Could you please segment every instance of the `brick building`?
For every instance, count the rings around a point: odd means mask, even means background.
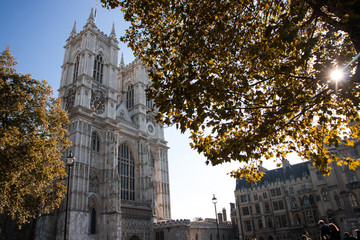
[[[270,170],[264,169],[265,174],[261,181],[255,184],[251,184],[242,179],[237,180],[236,185],[235,196],[236,200],[233,220],[238,227],[239,239],[244,240],[251,239],[255,237],[260,240],[284,239],[301,239],[302,232],[309,231],[311,239],[317,239],[319,236],[319,227],[317,224],[318,220],[322,219],[326,222],[334,222],[340,229],[342,235],[346,231],[354,234],[354,230],[360,227],[360,210],[359,206],[360,190],[360,170],[351,170],[346,166],[341,166],[331,163],[332,171],[329,176],[323,176],[309,161],[291,165],[286,159],[283,159],[281,168]],[[359,151],[360,147],[358,143],[353,147],[331,149],[341,157],[353,156],[359,156]]]

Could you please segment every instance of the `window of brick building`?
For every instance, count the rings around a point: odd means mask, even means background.
[[[247,202],[247,195],[242,195],[240,196],[241,202]]]
[[[266,202],[264,203],[265,207],[265,212],[269,212],[270,211],[270,207],[268,202]]]
[[[247,207],[243,207],[242,210],[243,211],[243,215],[249,215],[250,213],[249,212],[249,208]]]
[[[281,196],[281,189],[279,188],[275,188],[277,189],[271,189],[271,195],[272,197]]]
[[[260,206],[258,203],[256,205],[255,203],[255,208],[256,214],[260,214],[261,213]]]
[[[249,232],[253,230],[252,229],[251,222],[249,220],[245,220],[247,221],[244,221],[245,229],[245,231]]]

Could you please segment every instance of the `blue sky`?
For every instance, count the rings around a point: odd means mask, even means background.
[[[36,79],[40,80],[45,79],[52,87],[56,96],[59,86],[64,52],[63,48],[76,20],[77,33],[83,28],[89,16],[91,8],[97,8],[96,26],[106,34],[110,34],[113,22],[115,23],[115,30],[117,37],[123,35],[128,24],[123,20],[121,12],[117,9],[110,11],[101,7],[101,2],[94,0],[66,0],[58,1],[40,0],[36,1],[26,0],[15,1],[11,0],[2,0],[0,6],[0,51],[3,51],[8,44],[12,53],[18,61],[18,72],[31,74]],[[170,187],[172,219],[193,219],[194,217],[215,218],[214,206],[211,200],[214,193],[218,199],[217,210],[220,211],[224,206],[227,210],[229,220],[229,203],[235,201],[234,197],[235,181],[226,174],[239,166],[235,163],[214,167],[205,165],[206,159],[189,148],[188,134],[182,135],[176,128],[171,127],[166,129],[165,134],[170,147],[169,154]],[[122,52],[126,64],[134,60],[131,50],[127,48],[124,43],[120,43],[119,60]]]

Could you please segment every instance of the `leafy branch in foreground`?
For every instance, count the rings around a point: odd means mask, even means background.
[[[359,60],[347,65],[360,52],[360,16],[352,9],[358,9],[360,3],[356,1],[273,0],[257,1],[245,0],[241,1],[229,0],[218,1],[176,0],[149,1],[143,0],[121,1],[101,0],[104,6],[110,8],[121,7],[125,18],[131,25],[122,40],[128,43],[135,53],[151,70],[152,90],[147,94],[153,99],[160,112],[158,120],[165,124],[174,124],[183,131],[191,131],[192,148],[205,155],[213,165],[236,160],[245,164],[230,174],[236,178],[245,175],[248,181],[258,181],[262,175],[258,168],[264,161],[284,157],[291,152],[297,152],[303,159],[310,160],[324,175],[330,172],[329,162],[347,163],[352,169],[360,164],[358,159],[349,158],[344,162],[328,148],[334,146],[351,146],[359,137]],[[334,67],[346,67],[347,78],[337,83],[330,81],[329,74]]]

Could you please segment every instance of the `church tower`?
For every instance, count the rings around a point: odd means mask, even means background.
[[[145,89],[149,86],[148,69],[137,60],[125,66],[122,56],[118,67],[118,42],[116,38],[114,24],[109,37],[96,27],[92,9],[83,31],[76,33],[76,23],[66,43],[59,94],[63,101],[63,106],[69,113],[70,123],[68,129],[72,143],[71,151],[76,159],[70,177],[67,232],[68,239],[125,239],[138,239],[142,240],[153,239],[152,223],[171,219],[167,150],[167,143],[164,138],[163,127],[155,122],[152,102],[146,99]],[[57,213],[39,219],[36,232],[38,239],[64,239],[65,206],[62,206]]]

